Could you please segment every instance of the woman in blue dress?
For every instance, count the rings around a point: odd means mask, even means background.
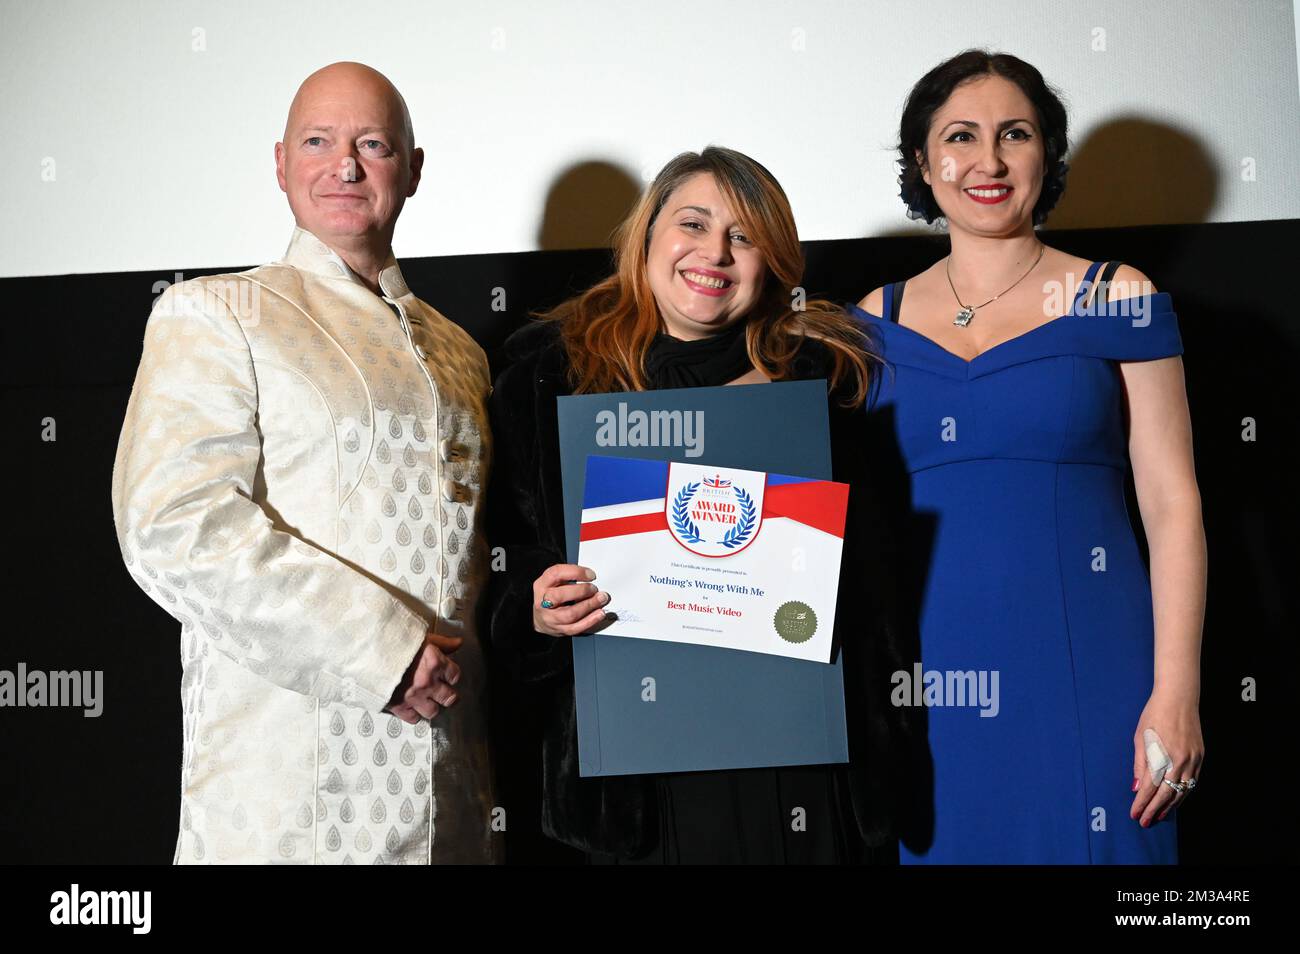
[[[855,311],[876,337],[888,368],[871,412],[891,428],[909,472],[922,658],[912,672],[896,674],[894,704],[925,705],[929,755],[918,811],[901,843],[903,863],[1174,863],[1177,853],[1173,811],[1195,786],[1204,752],[1197,710],[1206,556],[1177,321],[1169,298],[1133,267],[1086,261],[1045,246],[1035,231],[1064,190],[1067,113],[1036,68],[1012,56],[972,49],[936,67],[911,90],[900,128],[902,195],[912,216],[946,220],[951,254],[909,280],[872,290]],[[1150,556],[1149,577],[1125,508],[1125,477],[1130,464]]]

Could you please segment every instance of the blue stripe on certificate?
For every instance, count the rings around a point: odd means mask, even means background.
[[[655,498],[664,498],[668,475],[668,462],[650,461],[599,456],[589,456],[582,508],[587,509]]]

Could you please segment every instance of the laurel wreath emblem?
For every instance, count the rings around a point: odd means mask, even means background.
[[[731,549],[744,545],[752,534],[756,520],[756,509],[751,496],[742,488],[736,487],[734,492],[741,507],[741,516],[736,525],[731,528],[721,542],[725,546]]]
[[[706,542],[697,525],[689,516],[689,504],[700,487],[700,482],[685,484],[675,497],[671,511],[671,519],[674,529],[681,540],[686,543],[699,543]],[[740,516],[737,522],[718,543],[732,550],[745,545],[753,534],[757,520],[756,508],[751,495],[742,488],[736,487],[734,492],[740,507]]]
[[[671,515],[674,528],[679,536],[684,542],[693,543],[703,542],[703,538],[700,534],[697,526],[689,517],[688,504],[698,490],[700,485],[699,481],[684,485],[675,497]]]

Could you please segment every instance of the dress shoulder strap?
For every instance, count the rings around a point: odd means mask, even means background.
[[[1094,280],[1103,263],[1099,261],[1094,261],[1089,266],[1077,289],[1069,314],[1076,314],[1095,285]]]
[[[1107,302],[1109,295],[1109,285],[1122,263],[1118,261],[1108,261],[1101,273],[1097,283],[1097,288],[1093,298],[1094,301]]]
[[[1095,282],[1091,283],[1091,287],[1083,287],[1083,297],[1086,301],[1086,307],[1094,309],[1103,305],[1108,301],[1110,284],[1115,274],[1121,266],[1121,262],[1112,260],[1105,263]],[[1095,268],[1098,263],[1094,263],[1093,268]]]
[[[902,300],[906,282],[901,280],[887,287],[887,304],[885,317],[892,323],[898,323]]]

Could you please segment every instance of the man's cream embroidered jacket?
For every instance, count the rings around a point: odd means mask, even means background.
[[[123,558],[140,588],[181,623],[184,742],[177,862],[407,863],[492,861],[497,858],[483,665],[474,615],[488,562],[480,524],[491,449],[484,403],[491,385],[484,353],[465,332],[412,294],[391,257],[379,278],[383,298],[372,293],[326,245],[298,228],[282,261],[243,272],[186,281],[162,293],[147,324],[143,351],[112,474],[114,515]],[[457,705],[413,727],[382,711],[430,628],[466,640],[453,657],[463,671]]]

